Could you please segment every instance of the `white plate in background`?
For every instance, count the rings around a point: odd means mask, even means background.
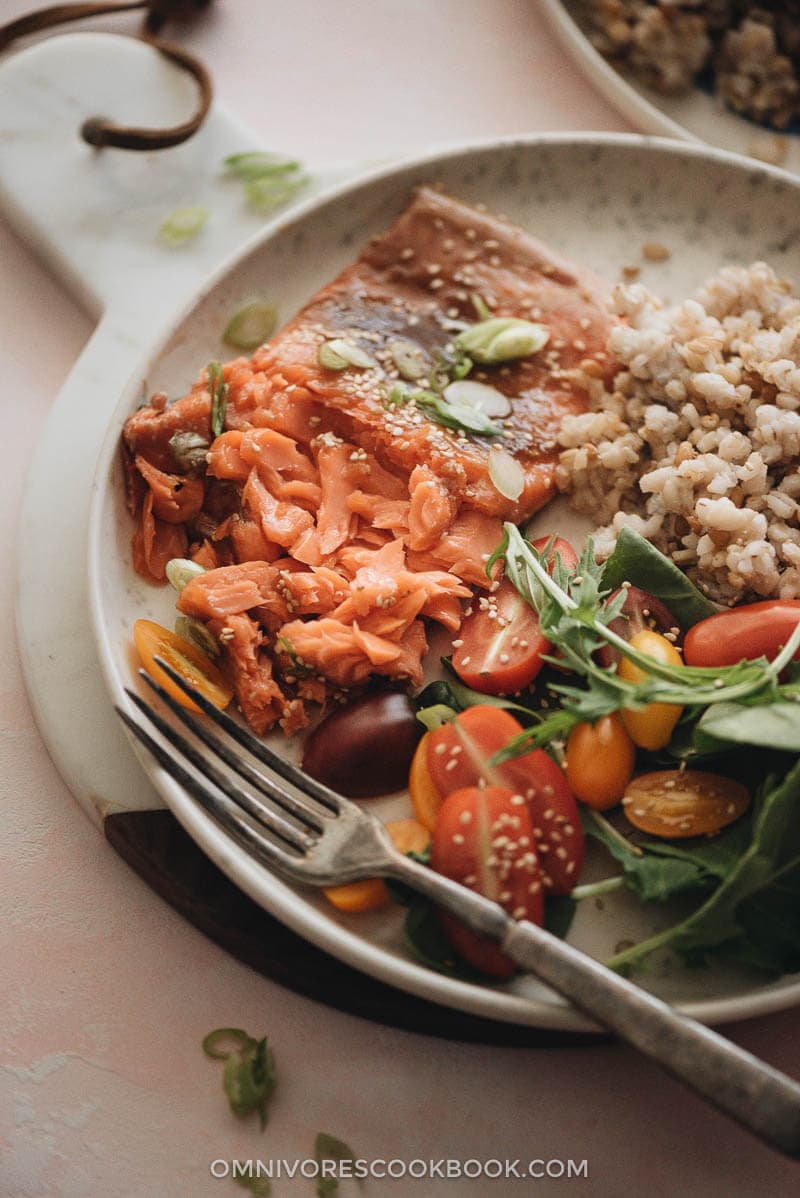
[[[647,87],[631,75],[621,73],[595,49],[582,27],[573,0],[540,0],[544,12],[558,36],[577,64],[589,77],[601,93],[637,128],[646,133],[689,140],[700,140],[719,148],[744,155],[761,157],[759,145],[771,145],[776,135],[787,153],[778,164],[784,169],[800,174],[800,136],[794,133],[777,134],[733,112],[718,98],[697,87],[680,96],[665,96]]]

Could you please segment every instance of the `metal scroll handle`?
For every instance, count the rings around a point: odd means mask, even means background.
[[[167,21],[174,18],[189,19],[210,5],[211,0],[128,0],[115,3],[72,3],[55,5],[31,13],[0,27],[0,53],[17,39],[63,24],[98,16],[146,9],[140,37],[175,65],[189,73],[196,81],[199,93],[198,107],[190,119],[179,125],[161,129],[119,125],[104,116],[94,116],[87,119],[81,128],[81,136],[90,144],[99,148],[109,146],[130,150],[152,150],[172,147],[189,139],[201,126],[210,108],[213,92],[211,78],[205,66],[195,57],[179,47],[156,36]]]

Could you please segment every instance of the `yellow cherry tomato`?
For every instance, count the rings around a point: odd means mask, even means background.
[[[233,696],[233,691],[216,665],[198,648],[173,632],[150,620],[140,619],[135,622],[133,633],[135,645],[145,670],[181,705],[194,711],[200,710],[177,686],[156,663],[155,658],[160,657],[207,699],[221,710],[227,707]]]
[[[631,824],[650,835],[672,839],[714,834],[743,815],[750,805],[750,794],[744,786],[730,778],[701,771],[687,769],[655,772],[639,776],[630,783],[622,800],[624,813]]]
[[[640,710],[622,710],[621,715],[626,728],[635,745],[641,748],[653,751],[663,748],[669,743],[675,726],[681,715],[683,708],[675,704],[653,703]],[[630,644],[635,649],[661,663],[672,666],[683,666],[683,660],[677,648],[661,634],[651,629],[643,629],[631,638]],[[618,675],[625,680],[634,683],[646,681],[651,676],[624,656],[619,662]]]
[[[383,879],[366,879],[323,889],[325,896],[337,909],[351,913],[359,913],[377,909],[388,903],[391,897]],[[430,832],[416,820],[409,818],[386,823],[386,828],[396,848],[403,853],[414,852],[423,853],[430,843]]]
[[[605,810],[620,802],[633,773],[635,761],[635,747],[618,713],[602,716],[595,724],[583,723],[576,725],[570,732],[566,747],[566,777],[575,797],[596,810]]]
[[[435,827],[439,809],[443,799],[432,779],[427,763],[428,745],[431,733],[426,733],[418,744],[411,764],[408,784],[410,797],[416,820],[432,834]]]

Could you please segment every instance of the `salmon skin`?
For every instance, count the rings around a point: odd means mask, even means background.
[[[473,587],[488,587],[484,562],[500,540],[502,520],[523,521],[548,502],[554,491],[556,436],[563,416],[584,410],[587,399],[572,377],[577,364],[592,361],[591,373],[610,378],[616,366],[605,350],[610,326],[607,285],[510,224],[425,186],[402,215],[266,345],[222,367],[228,394],[222,433],[212,436],[209,378],[205,370],[187,395],[171,404],[159,394],[127,419],[123,440],[129,507],[138,520],[133,555],[135,568],[152,581],[163,581],[168,558],[188,554],[207,570],[180,595],[180,611],[204,621],[223,644],[225,663],[246,718],[259,734],[279,722],[288,733],[307,723],[306,706],[362,686],[375,674],[418,685],[431,619],[456,634]],[[536,355],[487,367],[473,365],[468,378],[491,386],[508,398],[508,415],[492,418],[502,438],[442,426],[417,404],[393,403],[392,391],[412,361],[417,377],[408,387],[424,389],[453,358],[453,336],[478,318],[476,309],[543,323],[549,331],[549,343]],[[524,473],[524,488],[516,501],[499,493],[489,474],[489,452],[496,442],[516,458]],[[320,364],[320,347],[336,340],[357,350],[361,360],[335,370]],[[181,465],[182,439],[196,449],[192,466]]]

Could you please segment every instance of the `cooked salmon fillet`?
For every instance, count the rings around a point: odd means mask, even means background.
[[[180,595],[179,610],[205,622],[221,640],[241,708],[258,733],[280,721],[288,732],[306,723],[305,703],[364,683],[375,673],[419,683],[427,644],[425,622],[433,619],[455,634],[472,587],[486,587],[485,561],[500,539],[503,519],[521,521],[543,506],[553,494],[556,434],[564,416],[584,409],[585,397],[571,378],[574,367],[591,359],[593,373],[610,377],[616,366],[605,350],[610,325],[606,284],[501,219],[424,186],[398,220],[250,359],[238,358],[222,368],[228,392],[224,432],[212,437],[209,379],[205,370],[189,394],[169,405],[161,394],[130,417],[123,432],[129,505],[139,522],[134,538],[134,567],[155,582],[163,579],[168,558],[189,554],[207,570]],[[397,347],[429,366],[452,358],[454,332],[476,321],[476,304],[498,316],[520,316],[548,327],[548,345],[536,355],[490,367],[472,367],[468,377],[503,392],[511,410],[493,421],[503,431],[502,439],[444,427],[415,404],[390,402],[398,377]],[[498,440],[524,469],[523,493],[513,502],[496,490],[489,473],[489,450]],[[337,338],[366,355],[369,364],[331,370],[319,364],[320,346]],[[174,438],[183,433],[208,444],[204,462],[188,470],[177,465]],[[422,376],[413,385],[424,389],[431,380]]]

